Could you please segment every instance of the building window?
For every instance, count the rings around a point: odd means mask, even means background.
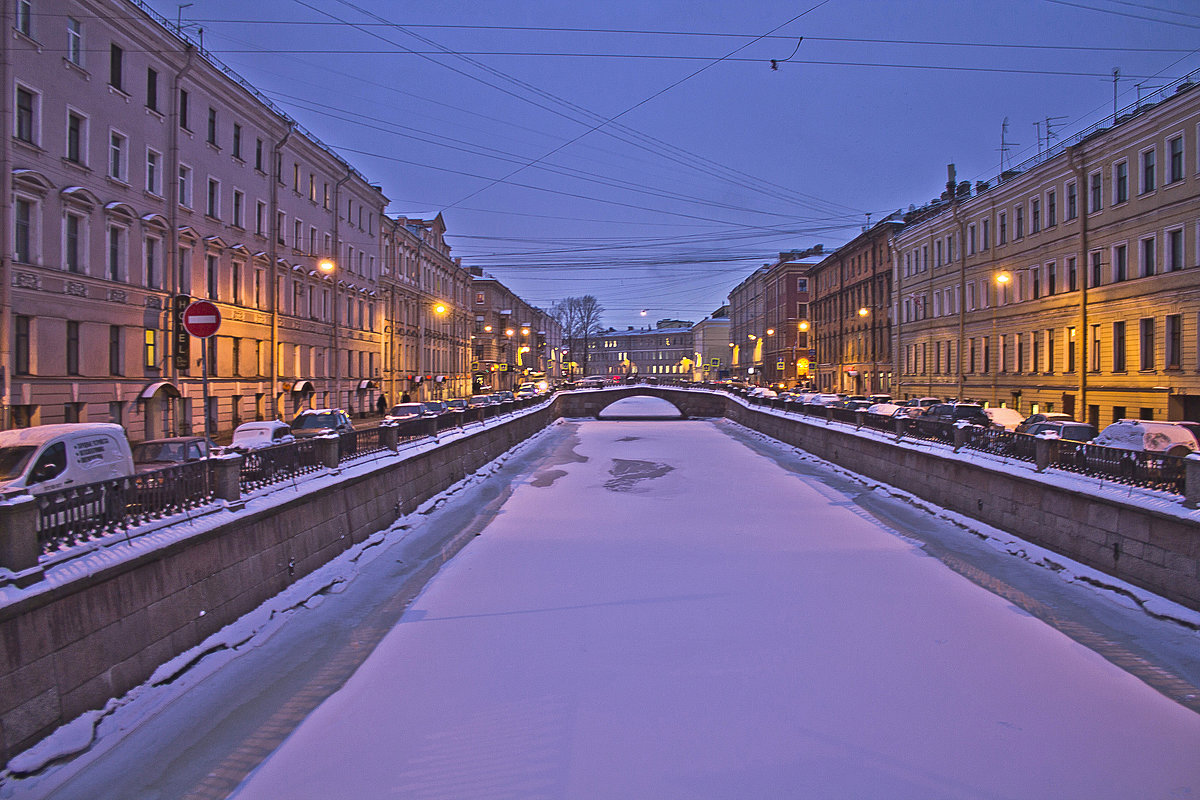
[[[1073,181],[1066,184],[1066,198],[1067,202],[1065,220],[1072,220],[1076,218],[1078,210],[1077,188],[1076,183]]]
[[[990,246],[990,232],[989,230],[990,220],[986,219],[982,220],[981,233],[981,250],[987,250]]]
[[[261,201],[256,201],[256,216],[255,233],[261,236],[265,236],[265,217],[267,208],[265,203]]]
[[[1101,364],[1100,347],[1101,349],[1100,328],[1099,324],[1092,324],[1092,345],[1090,353],[1090,371],[1099,373]]]
[[[146,169],[146,184],[145,188],[148,193],[158,196],[161,196],[161,181],[162,155],[154,150],[147,150]]]
[[[32,21],[32,0],[17,0],[15,22],[15,29],[26,36],[32,36],[31,19]]]
[[[144,275],[145,285],[149,288],[161,288],[162,280],[162,268],[160,255],[161,251],[161,240],[155,237],[146,237],[144,241]]]
[[[1015,207],[1015,238],[1019,240],[1024,237],[1024,205]]]
[[[29,89],[18,86],[16,90],[16,101],[15,134],[17,139],[32,144],[36,144],[38,95]]]
[[[1167,249],[1165,267],[1166,271],[1177,271],[1183,269],[1184,263],[1184,237],[1183,228],[1167,231],[1166,236]]]
[[[1117,373],[1126,371],[1126,325],[1124,321],[1117,321],[1112,324],[1113,345],[1112,372]]]
[[[1031,201],[1031,217],[1030,221],[1031,229],[1031,233],[1038,233],[1041,229],[1041,202],[1039,198],[1033,198]]]
[[[64,219],[64,265],[68,272],[79,274],[83,272],[82,256],[86,249],[83,245],[83,218],[75,214],[67,213]]]
[[[231,223],[236,227],[244,229],[244,211],[245,197],[243,192],[235,189],[233,193],[233,197],[232,216]]]
[[[976,224],[972,224],[968,226],[967,243],[967,255],[974,255],[976,251]]]
[[[109,163],[109,177],[122,182],[126,182],[127,172],[127,156],[128,138],[113,130],[110,134]]]
[[[808,279],[805,277],[797,278],[797,291],[801,292],[805,292],[809,291],[808,284]]]
[[[1077,276],[1076,259],[1073,257],[1067,259],[1067,290],[1072,292],[1077,290]]]
[[[231,278],[232,290],[232,295],[231,302],[235,305],[242,305],[242,299],[243,264],[237,261],[232,261],[232,274]]]
[[[125,273],[125,265],[124,267],[126,249],[125,232],[123,228],[115,226],[109,226],[108,230],[107,255],[107,278],[114,281],[121,281]]]
[[[1057,223],[1057,198],[1056,191],[1051,190],[1047,192],[1046,201],[1046,227],[1054,227]]]
[[[183,89],[179,89],[179,125],[182,130],[190,131],[189,120],[189,93]]]
[[[82,27],[80,21],[74,18],[68,16],[67,21],[67,53],[66,57],[69,62],[77,66],[82,66]]]
[[[32,353],[31,330],[31,318],[27,316],[16,315],[14,319],[15,330],[14,345],[14,373],[18,375],[31,375],[31,357]]]
[[[220,198],[220,184],[217,180],[210,178],[207,183],[206,206],[206,216],[219,220],[220,214],[220,208],[219,204]]]
[[[1128,161],[1123,161],[1118,163],[1114,166],[1113,183],[1113,200],[1114,204],[1120,204],[1128,201],[1129,194],[1128,177]]]
[[[1102,259],[1100,251],[1096,251],[1091,254],[1091,278],[1090,287],[1097,287],[1101,285],[1102,269]]]
[[[1049,262],[1046,267],[1047,279],[1047,283],[1046,292],[1048,296],[1054,296],[1057,292],[1057,271],[1055,262]]]
[[[1152,192],[1156,189],[1156,150],[1151,149],[1141,153],[1141,194]]]
[[[1153,236],[1142,240],[1141,245],[1141,276],[1145,277],[1154,275],[1156,271],[1156,240]]]
[[[1090,175],[1090,204],[1088,210],[1089,213],[1095,213],[1102,210],[1102,175],[1099,171]]]
[[[1007,216],[1006,212],[1000,212],[998,220],[998,245],[1006,245],[1008,232],[1007,229]]]
[[[1075,372],[1076,366],[1076,327],[1068,327],[1067,332],[1067,372],[1071,373]]]
[[[67,375],[80,375],[80,322],[72,320],[67,321],[66,336],[65,367]]]
[[[109,345],[108,349],[109,367],[109,375],[119,376],[123,374],[121,365],[122,359],[122,342],[121,327],[116,325],[109,325]]]
[[[207,143],[213,146],[217,146],[217,127],[218,123],[217,110],[209,106],[207,121]]]
[[[1184,145],[1182,136],[1172,138],[1168,142],[1169,166],[1169,180],[1172,184],[1183,179],[1184,175]]]
[[[144,334],[144,365],[146,369],[153,370],[157,368],[158,360],[158,332],[156,329],[146,328]]]
[[[1123,244],[1114,246],[1112,251],[1113,269],[1113,278],[1114,282],[1121,282],[1128,279],[1128,261],[1127,246]]]
[[[241,150],[242,128],[240,124],[234,123],[233,127],[232,144],[232,153],[233,157],[241,160],[242,156]]]
[[[84,164],[86,159],[86,118],[74,112],[68,112],[68,119],[66,151],[65,156],[67,160],[77,164]]]
[[[255,155],[255,169],[260,172],[264,172],[264,141],[260,138],[256,138]]]
[[[1182,315],[1166,315],[1165,322],[1165,368],[1170,369],[1179,369],[1181,365]]]
[[[158,74],[156,70],[148,67],[146,79],[146,97],[145,104],[147,108],[153,111],[158,111]]]
[[[218,277],[219,261],[218,256],[211,254],[206,256],[206,285],[209,300],[218,300]]]
[[[192,208],[192,171],[190,167],[181,164],[179,168],[178,185],[178,201],[180,206],[187,208]]]
[[[1144,318],[1139,321],[1140,355],[1139,370],[1144,371],[1155,370],[1155,332],[1156,326],[1154,318]]]
[[[122,70],[123,64],[123,49],[113,42],[110,46],[110,70],[109,85],[123,92]]]
[[[24,198],[16,198],[14,202],[14,236],[13,257],[16,262],[28,264],[33,263],[32,247],[33,243],[34,203]]]

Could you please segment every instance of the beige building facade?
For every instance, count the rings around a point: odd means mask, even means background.
[[[893,249],[896,395],[967,398],[1032,411],[1062,411],[1101,426],[1122,417],[1200,420],[1200,155],[1200,92],[1193,78],[1171,86],[1049,153],[1005,172],[994,185],[958,184],[951,178],[941,200],[909,215]]]

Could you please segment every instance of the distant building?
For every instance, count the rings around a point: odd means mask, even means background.
[[[525,302],[495,278],[487,275],[477,268],[472,268],[470,314],[473,320],[471,356],[472,391],[512,391],[522,383],[543,378],[554,380],[561,376],[563,334],[560,324],[546,312]]]
[[[624,377],[633,375],[676,378],[691,380],[695,364],[691,321],[663,320],[654,328],[628,328],[624,330],[609,329],[601,332],[589,342],[588,374]]]
[[[730,367],[730,323],[727,304],[713,312],[711,316],[695,324],[692,328],[692,345],[695,353],[692,379],[696,381],[723,379],[729,377]]]
[[[781,252],[775,262],[763,265],[729,293],[730,337],[729,341],[730,375],[753,383],[793,385],[807,381],[812,357],[808,318],[809,310],[809,272],[825,255],[823,247],[819,245],[806,250]]]

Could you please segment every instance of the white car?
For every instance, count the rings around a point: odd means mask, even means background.
[[[1005,407],[990,407],[983,410],[989,419],[993,427],[1000,428],[1012,432],[1024,421],[1024,416],[1019,412],[1014,409]]]
[[[254,421],[241,424],[234,431],[232,440],[227,449],[241,452],[294,442],[295,438],[288,424],[278,420],[268,420],[266,421]]]
[[[1137,451],[1158,452],[1173,456],[1186,456],[1200,449],[1200,424],[1192,422],[1181,422],[1132,419],[1121,419],[1104,428],[1091,443],[1095,445]]]

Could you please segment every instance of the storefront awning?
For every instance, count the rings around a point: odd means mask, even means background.
[[[372,389],[377,388],[377,384],[372,380],[367,379],[359,381],[358,388],[360,390]]]
[[[168,397],[176,398],[181,396],[179,389],[169,381],[158,381],[148,385],[139,393],[138,400],[148,400],[157,394],[161,391]]]
[[[314,387],[311,381],[303,379],[294,381],[291,385],[291,392],[294,393],[310,392],[314,391]]]

